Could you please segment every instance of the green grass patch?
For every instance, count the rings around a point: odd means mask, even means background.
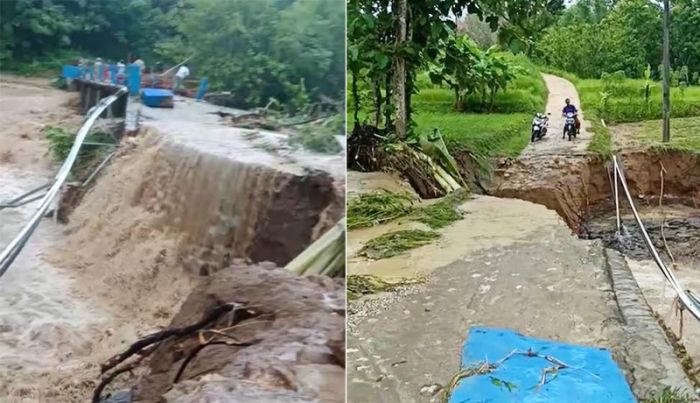
[[[605,160],[610,160],[613,154],[612,147],[612,139],[608,128],[602,125],[596,117],[591,121],[592,123],[591,129],[594,134],[588,147],[588,151],[598,154]]]
[[[507,114],[516,113],[522,113],[533,114],[544,109],[548,93],[546,85],[539,72],[538,68],[522,55],[516,56],[506,53],[503,57],[517,69],[516,77],[508,84],[506,91],[499,91],[494,98],[494,104],[492,110],[488,105],[484,105],[479,95],[475,94],[470,95],[464,102],[465,113],[482,113],[487,112]],[[436,86],[428,83],[423,79],[418,79],[418,85],[421,91],[412,98],[412,106],[418,113],[442,113],[449,112],[456,113],[454,104],[455,100],[453,91],[449,88]]]
[[[657,82],[652,83],[648,103],[644,95],[645,87],[645,80],[626,79],[613,88],[606,88],[602,80],[595,80],[588,79],[577,81],[576,85],[581,99],[583,111],[595,111],[596,115],[604,119],[609,124],[661,119],[663,115],[662,98],[662,88],[661,83]],[[678,88],[671,88],[671,116],[676,118],[700,116],[700,86],[692,86],[684,89]],[[605,101],[602,94],[606,91],[610,94]]]
[[[347,206],[347,226],[348,230],[369,227],[385,223],[410,214],[414,211],[413,205],[414,199],[408,194],[392,193],[384,191],[368,193],[363,194],[356,198],[350,200]]]
[[[425,72],[419,73],[416,82],[420,91],[412,97],[411,103],[416,134],[431,132],[435,128],[439,128],[450,151],[468,151],[476,156],[485,158],[498,157],[517,157],[529,142],[529,125],[534,113],[544,111],[548,93],[545,83],[541,76],[538,68],[523,55],[504,54],[505,58],[518,68],[518,72],[505,91],[497,93],[492,113],[484,113],[487,109],[476,94],[469,97],[465,103],[465,112],[456,112],[454,102],[454,95],[451,89],[434,85],[430,81]],[[365,95],[369,92],[365,90],[359,117],[361,121],[372,121],[371,100]],[[354,100],[349,93],[347,113],[348,129],[352,130]]]
[[[423,88],[413,97],[414,119],[418,133],[430,131],[434,128],[439,128],[449,149],[453,151],[468,151],[479,157],[487,158],[498,157],[517,157],[527,145],[529,141],[529,125],[534,113],[544,111],[548,94],[545,83],[537,67],[525,57],[505,54],[506,59],[518,68],[518,73],[505,92],[499,92],[496,97],[492,113],[483,113],[485,109],[477,95],[468,98],[465,103],[465,112],[455,112],[454,95],[450,89],[433,87]]]
[[[49,147],[51,151],[53,159],[57,162],[61,162],[66,159],[73,145],[75,138],[74,134],[63,128],[59,127],[47,126],[44,130],[46,136],[49,141]],[[114,139],[106,133],[98,132],[87,134],[85,141],[88,143],[100,143],[105,144],[114,143]],[[89,157],[95,153],[94,148],[83,144],[78,155],[80,159],[85,157]]]
[[[433,229],[438,229],[443,228],[455,221],[462,219],[463,213],[458,210],[458,205],[468,197],[467,191],[457,191],[447,196],[438,202],[417,209],[410,217],[429,226]]]
[[[440,237],[439,233],[431,231],[415,230],[402,230],[388,233],[372,239],[359,251],[360,255],[373,259],[381,259],[395,256],[401,253],[430,243]]]
[[[669,143],[664,143],[661,141],[662,133],[662,120],[642,122],[640,128],[633,135],[635,140],[643,144],[648,145],[651,149],[659,151],[680,151],[700,154],[700,117],[671,119],[671,138]]]
[[[378,277],[371,275],[348,275],[346,279],[347,296],[348,300],[355,300],[364,295],[372,294],[376,293],[393,291],[406,286],[422,283],[425,280],[421,278],[413,279],[403,279],[397,282],[388,282]]]
[[[662,391],[651,397],[641,400],[642,403],[691,403],[695,401],[694,397],[687,393],[683,393],[680,389],[676,388],[666,387]]]
[[[290,144],[303,147],[308,150],[324,154],[336,154],[342,152],[343,148],[335,136],[340,132],[331,128],[317,125],[303,125],[289,137]]]
[[[74,167],[71,171],[70,176],[71,180],[84,180],[94,167],[94,164],[102,159],[112,148],[108,146],[83,144],[76,159]],[[74,143],[75,135],[64,128],[48,126],[43,130],[49,142],[49,147],[54,161],[61,163],[66,159]],[[85,139],[85,143],[116,144],[109,134],[101,132],[95,132],[89,134]]]
[[[474,114],[458,113],[450,111],[440,112],[418,112],[415,116],[418,131],[428,131],[439,126],[446,144],[451,151],[469,151],[481,157],[517,157],[527,145],[529,141],[529,125],[532,115],[523,113],[509,114]]]

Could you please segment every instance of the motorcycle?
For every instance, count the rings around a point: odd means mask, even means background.
[[[562,139],[565,139],[568,135],[568,140],[570,141],[577,136],[577,131],[576,127],[575,114],[571,112],[565,113],[565,121]]]
[[[541,113],[537,113],[534,117],[532,122],[531,135],[531,142],[542,139],[547,133],[549,120],[547,116]]]

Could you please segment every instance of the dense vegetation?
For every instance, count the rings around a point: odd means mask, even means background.
[[[543,63],[575,74],[583,78],[600,78],[603,73],[624,72],[627,77],[642,78],[647,66],[651,66],[654,78],[660,79],[660,68],[662,52],[662,14],[661,3],[648,0],[580,0],[564,12],[557,22],[548,28],[536,45],[535,57]],[[672,2],[671,19],[671,60],[677,84],[698,84],[700,79],[700,32],[697,28],[700,23],[700,0],[678,0]]]
[[[211,89],[231,91],[236,107],[264,106],[273,98],[293,111],[305,108],[312,103],[342,101],[344,86],[344,13],[342,0],[279,0],[259,1],[237,0],[110,0],[97,1],[77,0],[2,0],[0,4],[0,68],[31,73],[48,68],[57,70],[60,65],[80,57],[100,57],[113,60],[143,58],[149,66],[159,61],[171,66],[194,54],[189,66],[194,77],[209,76]]]
[[[348,34],[349,108],[354,126],[369,124],[390,133],[395,133],[399,139],[421,136],[415,124],[420,119],[413,115],[421,110],[422,97],[431,98],[428,88],[433,84],[434,95],[444,99],[446,89],[451,92],[453,112],[533,112],[541,108],[540,79],[532,88],[522,87],[523,93],[530,91],[528,98],[509,92],[518,76],[531,72],[518,71],[518,61],[506,58],[497,48],[483,48],[497,41],[501,49],[531,54],[545,27],[555,22],[564,9],[563,1],[549,0],[501,2],[497,1],[456,0],[437,2],[406,2],[406,40],[401,40],[397,22],[401,0],[348,0]],[[506,104],[524,101],[527,105]],[[471,32],[479,32],[478,37],[472,38]],[[488,36],[487,28],[496,34]],[[405,90],[396,86],[402,82]]]
[[[400,37],[400,0],[348,0],[349,121],[356,127],[373,126],[389,137],[417,139],[439,127],[451,151],[462,148],[479,155],[518,155],[527,142],[522,137],[530,114],[543,108],[546,91],[529,59],[539,64],[542,70],[553,72],[576,83],[589,118],[614,123],[659,119],[662,115],[660,78],[662,14],[661,3],[650,0],[579,0],[567,6],[563,2],[551,0],[502,2],[486,0],[453,0],[438,3],[407,4],[406,41]],[[700,116],[700,30],[700,0],[679,0],[671,3],[672,117]],[[600,133],[591,147],[603,153],[608,152],[604,136],[605,130],[596,123],[593,130]],[[405,84],[405,95],[399,97],[397,82]],[[514,57],[503,51],[522,55]],[[403,68],[403,77],[396,77]]]
[[[473,94],[466,98],[461,112],[457,112],[451,90],[443,86],[423,88],[419,79],[419,93],[414,97],[416,132],[426,132],[436,127],[440,129],[450,150],[455,151],[467,151],[481,157],[507,156],[512,157],[518,156],[530,140],[526,134],[532,113],[544,110],[547,94],[546,88],[537,68],[525,57],[506,54],[502,58],[516,72],[505,90],[496,96],[492,105],[485,109],[478,94]]]

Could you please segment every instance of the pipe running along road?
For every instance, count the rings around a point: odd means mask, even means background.
[[[72,147],[66,159],[56,175],[49,189],[42,199],[40,205],[29,221],[16,237],[12,241],[0,254],[0,277],[5,274],[9,267],[14,261],[38,226],[41,219],[44,215],[64,184],[76,160],[81,147],[89,131],[103,111],[120,97],[128,92],[127,87],[121,87],[116,93],[108,97],[104,98],[91,110],[83,124],[77,133]]]
[[[637,211],[627,185],[621,162],[619,162],[617,156],[613,156],[613,165],[616,175],[616,181],[618,176],[624,192],[629,203],[636,221],[643,235],[646,245],[658,267],[674,289],[681,303],[696,319],[700,320],[700,301],[689,291],[683,290],[680,284],[672,272],[666,266],[661,259],[648,234],[643,224]],[[619,208],[617,212],[619,223]],[[617,197],[617,192],[615,192],[615,197]]]

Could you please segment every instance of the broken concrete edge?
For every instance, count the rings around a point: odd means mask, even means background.
[[[613,347],[614,353],[620,364],[635,395],[641,399],[650,397],[661,392],[665,387],[678,388],[680,392],[692,396],[696,393],[676,354],[674,349],[656,319],[623,256],[620,252],[605,247],[604,255],[617,305],[623,321],[622,325],[625,333],[619,347]]]

